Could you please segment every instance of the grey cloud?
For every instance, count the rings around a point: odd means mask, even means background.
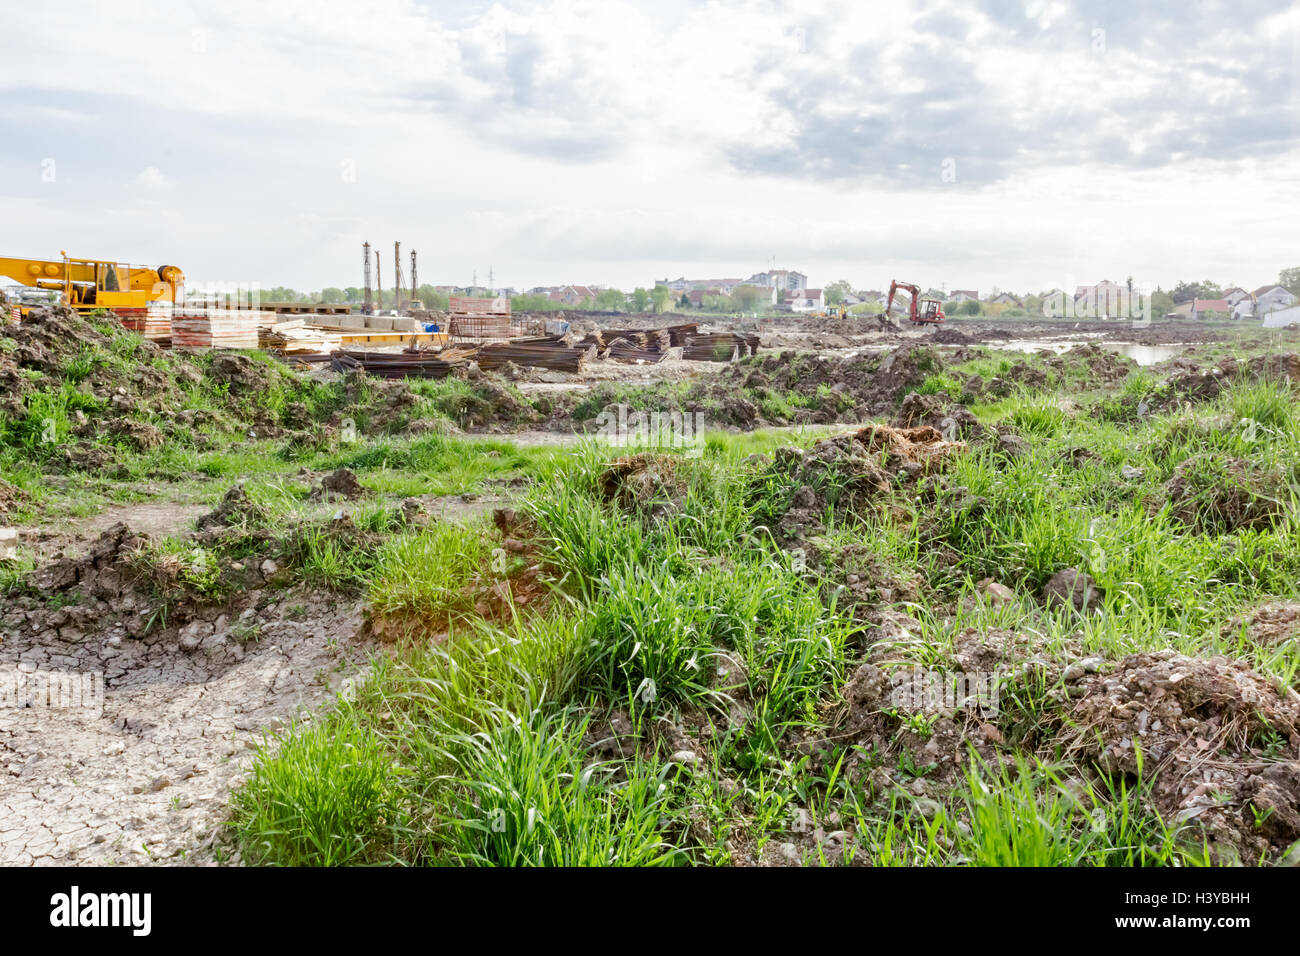
[[[843,75],[839,64],[798,57],[760,64],[754,74],[755,88],[777,88],[767,95],[767,106],[796,131],[789,144],[737,143],[725,147],[724,154],[733,167],[746,172],[834,181],[944,186],[940,173],[945,159],[956,162],[958,183],[980,185],[995,182],[1029,165],[1100,164],[1141,169],[1175,162],[1175,157],[1217,160],[1272,156],[1293,149],[1300,139],[1296,121],[1294,61],[1269,64],[1269,51],[1251,42],[1246,30],[1261,17],[1287,9],[1287,3],[1254,2],[1232,7],[1232,27],[1224,29],[1223,14],[1175,3],[1157,8],[1121,1],[1090,6],[1086,15],[1075,11],[1047,31],[1026,16],[1023,2],[986,4],[983,9],[1006,34],[1006,42],[1018,49],[1027,44],[1044,51],[1043,70],[1051,70],[1050,49],[1091,50],[1092,29],[1104,29],[1104,50],[1097,53],[1098,78],[1133,79],[1132,91],[1103,102],[1091,89],[1080,89],[1074,105],[1017,119],[1000,111],[998,91],[979,79],[972,64],[996,59],[997,48],[965,49],[954,37],[965,33],[950,16],[936,11],[916,21],[914,33],[953,51],[949,57],[917,55],[910,62],[911,79],[924,85],[921,93],[901,93],[870,80],[859,85]],[[1196,99],[1194,80],[1232,80],[1242,88],[1227,107],[1216,108]],[[1174,129],[1156,135],[1158,119],[1176,115]],[[870,63],[870,48],[863,48],[850,59]],[[1153,93],[1143,87],[1152,77],[1157,81]]]

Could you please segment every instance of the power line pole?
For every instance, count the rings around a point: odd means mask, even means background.
[[[382,312],[382,303],[383,287],[381,269],[381,259],[379,250],[374,251],[375,260],[377,297],[377,310]]]
[[[416,250],[411,250],[410,254],[411,274],[411,302],[415,302],[418,298],[417,261],[417,255]]]
[[[363,309],[363,314],[373,314],[370,254],[371,247],[369,241],[363,243],[364,300]]]
[[[400,242],[395,241],[394,246],[395,291],[394,302],[394,310],[400,313],[401,309],[401,293],[403,281],[401,269]]]

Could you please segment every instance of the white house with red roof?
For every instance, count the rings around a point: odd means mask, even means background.
[[[817,289],[803,289],[796,291],[787,291],[782,299],[781,308],[794,312],[812,312],[823,311],[825,307],[824,291],[818,287]]]
[[[1220,313],[1224,315],[1231,315],[1234,309],[1224,298],[1214,299],[1206,299],[1194,298],[1189,315],[1193,319],[1207,318],[1210,313]]]

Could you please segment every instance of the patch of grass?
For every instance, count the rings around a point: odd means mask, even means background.
[[[586,724],[560,713],[531,712],[501,723],[485,734],[464,738],[457,772],[452,776],[453,794],[450,811],[443,822],[448,835],[439,841],[442,851],[458,862],[492,866],[649,866],[675,863],[680,856],[661,829],[675,767],[634,761],[620,767],[622,779],[616,779],[613,767],[588,761],[580,745]]]
[[[275,749],[266,744],[259,750],[251,778],[233,797],[233,819],[247,862],[257,865],[306,866],[335,866],[384,861],[403,827],[398,798],[399,774],[378,738],[360,725],[355,715],[345,709],[320,724],[295,729]]]
[[[390,539],[378,554],[369,588],[370,605],[375,614],[411,616],[439,624],[473,610],[477,593],[475,586],[480,576],[488,572],[494,546],[485,528],[462,526],[448,522],[438,522],[417,532],[400,534]]]
[[[1041,438],[1051,438],[1060,433],[1068,419],[1066,413],[1055,399],[1046,396],[1023,394],[1013,400],[1011,410],[1006,420],[1016,430],[1025,434]]]

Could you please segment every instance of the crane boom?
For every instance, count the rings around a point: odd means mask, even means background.
[[[64,305],[77,309],[142,310],[159,301],[177,302],[184,280],[184,274],[178,267],[165,265],[154,268],[104,260],[70,257],[64,252],[61,260],[52,260],[0,257],[0,274],[27,286],[60,293]]]

